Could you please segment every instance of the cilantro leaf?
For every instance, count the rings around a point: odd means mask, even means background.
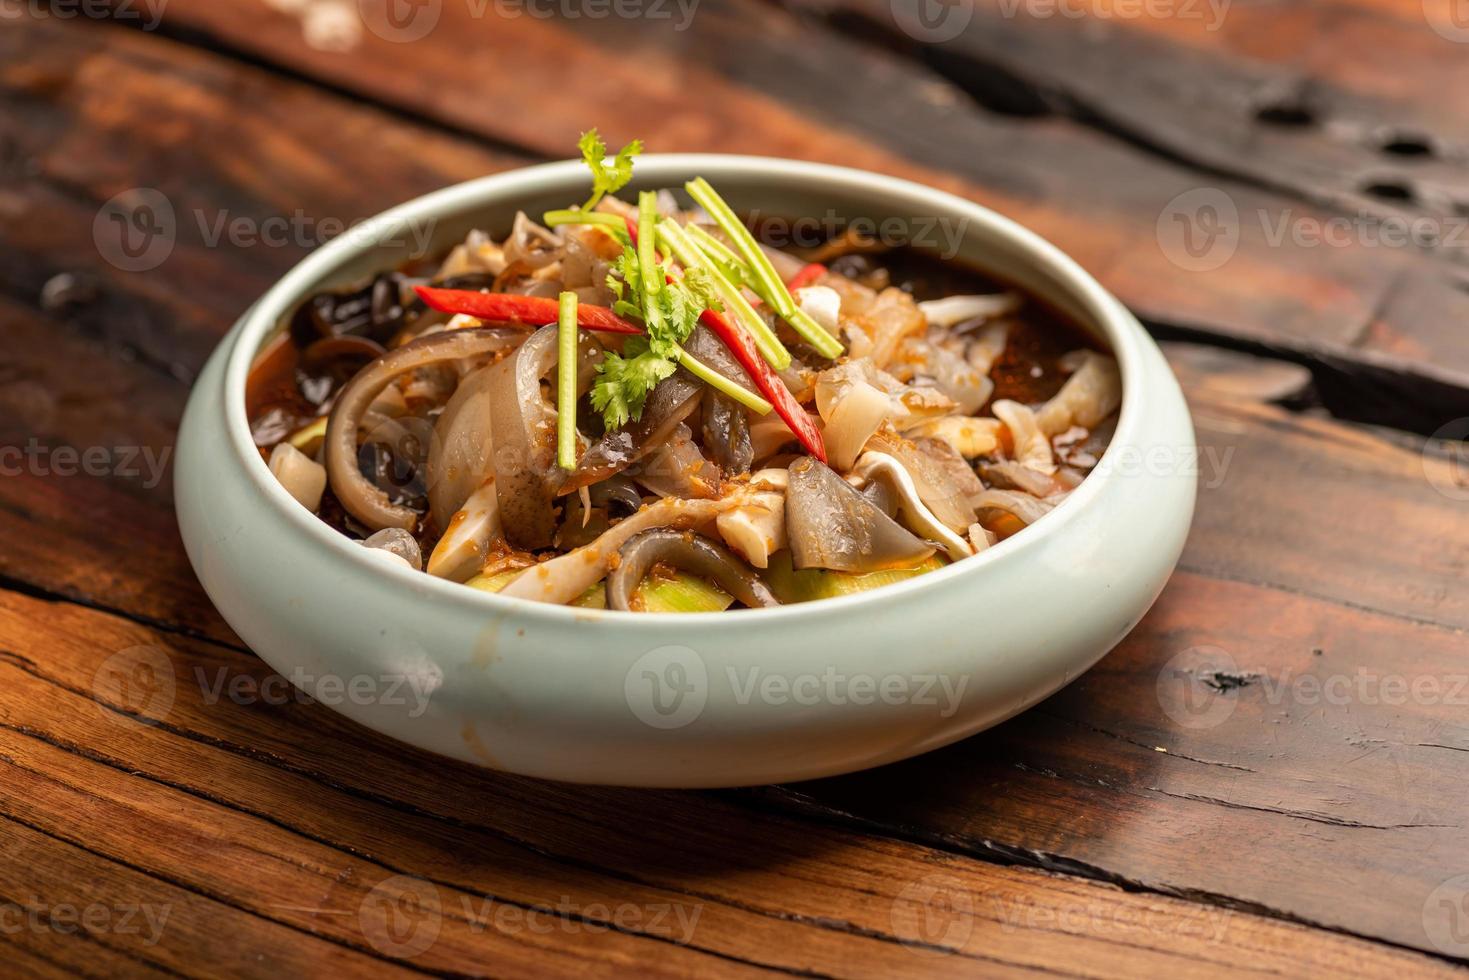
[[[593,193],[580,210],[589,211],[608,193],[614,193],[628,183],[632,176],[633,160],[643,149],[641,141],[634,139],[622,147],[614,157],[609,167],[607,163],[607,147],[594,127],[582,135],[577,144],[585,163],[591,171],[593,180]]]
[[[603,414],[607,428],[614,429],[626,424],[631,419],[640,418],[647,395],[659,382],[673,374],[677,367],[675,362],[652,352],[640,337],[626,342],[622,355],[607,353],[599,369],[599,374],[590,392],[591,401],[595,409]]]

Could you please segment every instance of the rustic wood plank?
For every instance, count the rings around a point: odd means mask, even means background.
[[[1191,392],[1202,452],[1200,506],[1180,570],[1140,627],[1100,665],[1042,706],[984,735],[923,758],[865,774],[769,791],[781,804],[837,819],[851,819],[957,849],[1057,868],[1080,868],[1167,893],[1206,893],[1425,949],[1424,903],[1432,889],[1456,872],[1469,839],[1462,782],[1469,773],[1469,676],[1462,659],[1467,626],[1454,588],[1469,548],[1460,502],[1441,495],[1429,481],[1450,479],[1448,465],[1376,436],[1249,402],[1197,397],[1209,386],[1189,383],[1188,357],[1174,356]],[[1400,562],[1444,571],[1440,586],[1413,584],[1377,569]],[[1393,548],[1375,548],[1376,526],[1391,536]],[[1342,585],[1375,581],[1375,597]],[[1380,883],[1363,891],[1363,875]]]
[[[223,670],[224,690],[251,691],[270,674],[257,660],[207,644],[165,637],[105,614],[67,605],[47,610],[45,636],[22,636],[17,627],[37,616],[37,601],[1,593],[0,757],[8,773],[0,788],[0,808],[46,831],[190,889],[354,949],[365,944],[350,915],[380,881],[407,874],[438,901],[438,940],[412,958],[414,967],[464,970],[462,940],[514,973],[525,956],[586,957],[588,970],[610,965],[727,971],[754,961],[786,971],[858,976],[1049,973],[1128,976],[1143,968],[1205,977],[1225,968],[1271,973],[1362,968],[1430,976],[1439,966],[1422,957],[1231,910],[1130,892],[1045,872],[995,866],[914,846],[763,814],[702,794],[569,787],[504,776],[401,749],[311,704],[210,697]],[[539,948],[522,953],[494,929],[477,930],[490,907],[537,908],[558,916],[554,948],[507,927],[508,938]],[[151,662],[167,664],[168,696],[139,697],[111,679],[117,648],[137,650]],[[668,933],[647,919],[649,909],[681,908],[689,931]],[[620,909],[626,929],[586,938],[592,924]],[[144,822],[156,830],[145,843],[126,830]],[[321,896],[297,909],[284,895]]]
[[[414,976],[414,971],[402,969],[380,957],[356,952],[272,923],[135,870],[137,853],[122,853],[114,859],[95,855],[87,841],[68,843],[6,815],[0,818],[0,837],[7,860],[0,864],[0,893],[25,912],[7,921],[7,939],[31,945],[52,959],[42,975],[52,975],[57,966],[82,976],[160,976],[303,975],[315,969],[342,976]]]
[[[1266,8],[1232,3],[1182,2],[1172,4],[1052,3],[1047,0],[983,0],[957,8],[953,21],[929,33],[907,31],[921,13],[911,0],[789,0],[788,5],[854,31],[857,25],[913,52],[983,100],[1017,112],[1063,115],[1100,128],[1209,172],[1230,176],[1355,214],[1454,216],[1469,199],[1469,182],[1455,162],[1469,132],[1463,108],[1437,95],[1465,81],[1464,64],[1450,40],[1427,29],[1437,6],[1412,2],[1374,5],[1287,3]],[[1462,250],[1446,256],[1462,262]]]
[[[432,119],[540,153],[561,157],[590,119],[619,139],[637,133],[656,149],[748,152],[841,162],[907,176],[969,196],[1029,224],[1076,256],[1127,303],[1158,323],[1187,326],[1244,343],[1278,344],[1304,358],[1344,358],[1374,383],[1389,386],[1399,402],[1382,421],[1431,432],[1447,419],[1469,413],[1469,362],[1451,327],[1469,311],[1463,271],[1412,249],[1376,248],[1354,236],[1338,248],[1295,239],[1336,214],[1251,179],[1197,169],[1065,116],[997,115],[977,108],[968,91],[911,61],[807,27],[757,0],[710,0],[684,25],[633,18],[545,20],[530,16],[497,16],[495,5],[442,3],[434,29],[407,44],[364,31],[350,54],[314,49],[302,41],[297,18],[245,4],[195,6],[170,13],[165,23]],[[1171,230],[1180,218],[1202,235],[1205,207],[1222,199],[1237,242],[1209,255],[1224,264],[1196,269]],[[556,91],[548,96],[533,67],[551,57],[564,64]],[[1429,389],[1399,378],[1393,366],[1436,381]],[[536,104],[535,113],[505,112],[502,106]],[[496,66],[484,72],[465,71],[464,64]],[[1186,105],[1171,112],[1182,119],[1194,108]],[[698,91],[697,106],[682,96]]]
[[[1419,463],[1419,476],[1414,477],[1413,464],[1417,457],[1383,441],[1342,426],[1271,410],[1263,410],[1248,404],[1236,404],[1227,399],[1207,395],[1195,402],[1202,411],[1207,446],[1212,445],[1221,453],[1235,445],[1236,451],[1222,484],[1213,492],[1206,490],[1201,504],[1200,519],[1186,562],[1197,574],[1193,577],[1183,576],[1178,587],[1188,586],[1191,591],[1181,592],[1178,599],[1165,599],[1164,612],[1176,601],[1183,611],[1175,614],[1180,620],[1189,618],[1188,603],[1200,599],[1219,621],[1238,618],[1235,611],[1240,605],[1251,606],[1257,602],[1274,602],[1280,619],[1301,615],[1311,622],[1340,615],[1338,604],[1362,605],[1361,636],[1389,636],[1394,643],[1404,642],[1402,635],[1382,626],[1385,622],[1407,630],[1403,623],[1413,621],[1444,622],[1461,630],[1464,624],[1465,609],[1454,585],[1460,576],[1462,543],[1456,534],[1454,502],[1435,494],[1422,478],[1423,464]],[[39,588],[59,591],[54,586],[58,583],[79,597],[104,605],[113,605],[134,615],[161,620],[176,628],[192,629],[193,618],[203,602],[187,577],[187,571],[175,546],[153,535],[171,527],[171,515],[166,500],[155,494],[137,495],[137,513],[149,515],[138,526],[147,529],[138,536],[155,555],[171,555],[168,560],[161,562],[135,562],[125,548],[138,548],[138,542],[130,545],[117,535],[98,535],[86,519],[89,514],[100,517],[113,513],[111,508],[132,497],[130,487],[111,487],[104,493],[96,490],[97,481],[79,478],[60,482],[44,478],[26,479],[0,481],[0,489],[5,495],[4,516],[8,541],[22,541],[29,535],[52,535],[53,547],[43,548],[37,546],[24,553],[26,560],[7,566],[10,574]],[[1114,738],[1083,728],[1070,735],[1053,731],[1049,742],[1041,741],[1039,733],[1034,741],[1041,748],[1035,748],[1030,742],[1015,748],[1011,755],[997,754],[1000,760],[989,781],[990,791],[1009,792],[1011,780],[1029,780],[1043,784],[1039,790],[1027,785],[1023,799],[1033,801],[1034,810],[1022,816],[1015,815],[1008,824],[998,820],[989,839],[997,842],[996,849],[1007,858],[1037,850],[1062,866],[1073,866],[1089,875],[1119,879],[1165,890],[1174,889],[1189,894],[1217,889],[1225,900],[1253,902],[1258,898],[1252,891],[1240,898],[1229,893],[1235,889],[1235,878],[1245,874],[1237,868],[1229,874],[1218,873],[1212,877],[1195,875],[1193,851],[1177,843],[1154,854],[1145,835],[1121,838],[1088,837],[1085,830],[1075,830],[1052,851],[1043,846],[1051,842],[1037,830],[1054,824],[1065,825],[1066,819],[1080,819],[1073,811],[1080,809],[1077,801],[1089,799],[1081,789],[1064,787],[1065,780],[1056,777],[1056,786],[1049,785],[1046,777],[1025,774],[1025,770],[1005,768],[1011,761],[1030,766],[1036,759],[1051,760],[1053,772],[1074,772],[1059,763],[1081,768],[1092,764],[1089,759],[1110,759],[1115,753]],[[1164,808],[1127,811],[1137,821],[1130,826],[1150,826],[1153,820],[1177,833],[1177,827],[1197,825],[1199,810],[1212,816],[1214,809],[1229,811],[1227,833],[1221,834],[1217,846],[1221,850],[1231,843],[1236,853],[1264,839],[1268,845],[1279,821],[1302,821],[1288,814],[1265,813],[1191,800],[1178,800],[1149,790],[1148,774],[1152,771],[1140,765],[1133,771],[1139,782],[1124,784],[1118,792],[1132,803],[1134,797]],[[139,76],[133,93],[142,97],[150,89],[142,83],[143,66],[149,71],[164,70],[171,60],[160,55],[167,43],[105,27],[88,27],[83,31],[33,36],[35,45],[50,44],[45,50],[50,55],[60,56],[68,51],[62,38],[76,34],[99,46],[84,59],[85,64],[100,66],[91,68],[92,87],[99,87],[116,72],[125,75],[130,69]],[[1415,815],[1403,816],[1391,801],[1383,799],[1382,780],[1396,776],[1376,767],[1385,763],[1355,763],[1343,769],[1349,790],[1355,794],[1348,799],[1355,809],[1348,808],[1346,818],[1323,807],[1323,801],[1301,793],[1289,797],[1292,813],[1331,816],[1357,822],[1401,823],[1444,822],[1438,819],[1421,820]],[[185,162],[189,159],[149,123],[147,112],[126,117],[127,126],[110,126],[104,121],[112,116],[105,113],[96,114],[97,121],[89,122],[91,135],[81,144],[68,144],[72,149],[78,146],[110,148],[132,138],[148,148],[144,157],[153,164]],[[221,330],[225,323],[218,319],[227,305],[225,297],[234,296],[242,306],[255,286],[230,285],[233,279],[221,270],[230,266],[233,257],[212,256],[202,249],[198,268],[203,279],[220,290],[208,296],[208,302],[218,306],[213,312],[192,313],[184,306],[162,307],[175,324],[197,322],[204,329]],[[333,719],[318,711],[318,716],[292,734],[284,735],[269,727],[263,729],[232,721],[240,726],[236,733],[240,744],[261,745],[284,760],[300,753],[310,758],[309,747],[323,730],[330,730]],[[32,68],[28,75],[23,61],[7,60],[0,74],[14,103],[23,105],[38,100],[43,103],[58,98],[57,92],[70,92],[67,97],[79,104],[87,103],[85,91],[58,85],[54,78]],[[1316,765],[1335,765],[1343,760],[1332,754],[1338,733],[1332,730],[1321,736],[1326,742],[1318,742],[1312,730],[1290,745],[1290,755],[1273,761],[1279,769],[1270,771],[1269,779],[1287,781],[1290,773],[1312,772]],[[182,333],[153,348],[143,345],[149,338],[144,334],[123,334],[124,341],[133,340],[137,349],[157,355],[153,362],[134,365],[138,373],[132,374],[120,370],[115,376],[104,373],[99,377],[117,377],[118,390],[127,390],[130,384],[140,391],[172,372],[159,370],[159,365],[168,363],[168,352],[179,344],[198,343],[202,349],[206,341],[190,340],[194,333]],[[1305,883],[1315,871],[1307,869],[1292,877],[1282,873],[1276,889],[1263,904],[1278,913],[1308,917],[1316,915],[1322,897],[1316,885]],[[1423,883],[1426,867],[1434,866],[1434,859],[1442,865],[1443,841],[1455,841],[1453,828],[1406,827],[1384,832],[1393,835],[1400,833],[1421,842],[1423,834],[1435,835],[1417,856],[1410,853],[1411,869],[1393,894],[1400,895]],[[263,85],[254,70],[235,66],[220,67],[215,60],[205,56],[180,54],[184,64],[203,66],[191,69],[197,78],[203,78],[208,84],[200,83],[207,93],[213,85],[218,100],[232,86]],[[17,255],[31,257],[27,261],[40,261],[46,276],[20,281],[34,284],[69,266],[61,264],[56,257],[63,255],[87,255],[85,241],[65,240],[58,231],[53,239],[31,238]],[[215,139],[216,144],[211,150],[219,160],[227,160],[232,152],[241,159],[230,161],[229,173],[251,172],[254,140],[240,139],[232,133],[210,128],[203,123],[208,113],[201,113],[193,131],[195,140]],[[1371,535],[1344,535],[1322,515],[1332,514],[1338,522],[1360,521],[1360,514],[1369,514],[1386,507],[1394,524],[1399,546],[1397,550],[1384,550]],[[87,332],[87,323],[66,327],[75,333],[67,335],[67,359],[77,358],[73,365],[86,364],[88,369],[106,370],[109,337]],[[132,432],[141,433],[137,438],[142,441],[172,425],[170,405],[176,406],[183,387],[175,381],[169,395],[155,399],[151,395],[139,402],[143,419]],[[334,192],[343,195],[333,200],[352,202],[351,194],[379,194],[394,199],[408,195],[386,186],[345,179],[342,163],[332,167],[324,166],[320,193]],[[97,428],[92,426],[87,411],[81,409],[56,415],[46,433],[49,437],[81,446],[95,444]],[[1110,716],[1099,719],[1082,711],[1087,705],[1074,706],[1078,716],[1102,729],[1131,739],[1144,741],[1158,732],[1159,720],[1143,712],[1138,716],[1127,716],[1125,724]],[[523,789],[519,780],[500,780],[497,784],[516,788],[504,791],[523,794],[537,803],[517,810],[515,820],[529,827],[545,820],[546,802],[551,792],[531,783],[534,790]],[[1383,932],[1374,932],[1370,922],[1364,926],[1359,920],[1363,913],[1359,906],[1341,909],[1338,917],[1329,921],[1346,923],[1340,926],[1378,935],[1388,932],[1404,935],[1411,931],[1410,910],[1383,926]],[[352,753],[344,751],[342,759],[333,763],[332,781],[342,780],[342,786],[353,786],[354,773],[360,768],[360,753],[371,750],[370,740],[359,744],[349,735],[341,735],[355,747]],[[1248,656],[1254,656],[1257,649],[1266,650],[1272,658],[1279,656],[1281,651],[1255,632],[1246,632],[1236,647],[1241,653],[1241,669],[1253,666]],[[1349,476],[1342,486],[1330,490],[1322,502],[1313,507],[1304,505],[1279,508],[1265,505],[1266,500],[1309,501],[1320,495],[1326,478],[1336,479],[1342,472]],[[136,289],[129,278],[110,273],[98,263],[99,278],[120,297],[136,296]],[[1147,656],[1155,656],[1172,649],[1173,639],[1158,639],[1145,631],[1134,639]],[[1324,547],[1337,559],[1332,568],[1326,569],[1303,562],[1298,549]],[[296,130],[295,143],[280,151],[282,161],[292,155],[313,153],[314,143],[307,138],[307,126]],[[922,833],[934,833],[945,846],[974,847],[979,832],[971,826],[957,845],[944,835],[949,831],[934,827],[922,828]],[[194,202],[229,201],[232,191],[221,192],[218,198],[200,181],[201,190],[179,190],[175,192],[199,195],[186,199]],[[935,803],[930,808],[946,821],[956,812],[963,813],[989,801],[963,797],[964,802],[948,812]],[[308,104],[321,104],[335,113],[353,111],[338,101],[322,95],[297,95]],[[1290,598],[1288,590],[1304,591],[1321,597],[1322,602],[1308,606],[1308,614],[1294,612],[1298,599]],[[1395,562],[1391,576],[1353,575],[1353,569],[1373,566],[1382,561]],[[24,307],[18,307],[14,322],[21,322],[20,315],[29,316],[34,337],[44,325],[54,322]],[[616,824],[625,819],[625,811],[608,804],[594,810],[604,823]],[[1273,849],[1268,857],[1260,855],[1257,850],[1251,860],[1266,861],[1279,859],[1281,868],[1301,868],[1288,853],[1282,856]],[[177,289],[156,288],[148,297],[160,304],[169,303],[178,304]],[[569,795],[563,805],[570,810],[589,805],[577,790],[565,790]],[[1338,868],[1337,874],[1385,874],[1384,868],[1364,867]],[[83,201],[95,202],[105,199],[106,186],[79,192]],[[1358,639],[1356,646],[1349,646],[1348,664],[1368,662]],[[1453,744],[1457,737],[1451,728],[1440,725],[1436,744]],[[559,825],[560,839],[575,839],[578,833],[578,824],[572,822]],[[1254,807],[1272,790],[1254,786],[1249,791],[1258,795],[1245,797],[1244,802]],[[67,569],[67,563],[77,554],[84,556],[85,574],[75,574]],[[1425,656],[1432,656],[1432,665],[1440,665],[1446,655],[1442,643],[1431,647]],[[272,253],[262,258],[251,257],[251,262],[261,262],[261,269],[276,262],[286,262],[285,257]],[[1185,782],[1160,784],[1172,792],[1199,794]],[[951,777],[935,784],[960,798],[964,788],[955,785]],[[1326,831],[1315,831],[1316,821],[1304,820],[1313,826],[1312,833],[1332,833],[1361,832],[1367,828],[1344,827]],[[1247,528],[1258,536],[1248,548],[1239,540],[1239,527]],[[822,904],[813,896],[802,913],[820,916]],[[149,605],[160,588],[175,596],[169,602]],[[41,173],[62,166],[57,160],[66,154],[52,153]],[[1119,685],[1135,703],[1136,678]],[[974,751],[1006,744],[985,739],[974,742]],[[1282,661],[1261,659],[1260,666],[1267,670],[1283,669]],[[70,512],[79,515],[71,525],[57,520],[55,516]],[[1431,713],[1414,717],[1414,725],[1428,725],[1433,719]],[[909,832],[904,824],[884,825],[884,832]],[[1396,856],[1410,849],[1407,844],[1393,843],[1390,852]],[[32,293],[14,289],[13,296],[32,303]],[[1156,668],[1150,678],[1146,668],[1138,667],[1146,683],[1156,683]],[[749,832],[752,839],[758,839],[766,825],[758,824]],[[7,234],[14,234],[12,226],[23,230],[36,221],[6,226]],[[102,350],[87,353],[86,345],[72,340],[93,342]],[[1431,460],[1428,472],[1443,474],[1447,465],[1434,466]],[[633,874],[639,866],[629,860],[623,874]],[[421,178],[426,184],[440,178],[436,171]],[[353,186],[364,184],[356,190],[330,190],[337,185]],[[1408,938],[1405,942],[1422,947],[1425,941],[1421,935],[1415,940]],[[37,370],[42,385],[56,383]],[[128,528],[133,526],[131,511],[123,510]],[[61,183],[56,183],[50,193],[61,198]],[[1442,798],[1448,800],[1457,799],[1451,786]],[[454,142],[440,136],[446,148],[453,149]],[[443,170],[445,177],[458,166],[449,164]],[[80,167],[68,172],[74,177],[82,175]],[[382,118],[369,110],[364,110],[372,120]],[[131,182],[125,175],[118,178],[125,187]],[[260,271],[261,282],[268,281],[268,273]],[[607,798],[620,802],[626,797],[613,795]],[[439,153],[428,154],[431,160],[442,159]],[[1416,793],[1423,787],[1415,784],[1408,787]],[[708,872],[711,868],[707,860],[700,867]],[[218,268],[210,266],[210,258],[218,260]],[[1103,859],[1088,864],[1087,856]],[[178,123],[184,132],[190,132],[186,124]],[[187,71],[182,89],[188,90]],[[437,786],[443,785],[436,777],[430,781]],[[129,69],[129,59],[134,59],[137,65]],[[1003,739],[1006,728],[993,739]],[[714,824],[713,834],[719,834],[719,824]],[[189,266],[189,276],[194,275],[196,267]],[[792,843],[790,850],[798,853],[799,847]],[[23,51],[12,49],[9,53],[22,55]],[[425,764],[419,768],[431,773],[431,769]],[[1329,859],[1337,860],[1339,856],[1332,852]],[[174,112],[187,120],[187,113]],[[1404,800],[1415,800],[1419,797],[1410,795]],[[1293,840],[1287,832],[1281,839]],[[226,651],[216,656],[233,656]],[[408,773],[399,772],[400,777],[408,778]],[[421,772],[418,779],[429,779]],[[1268,755],[1262,765],[1272,761]],[[257,90],[269,94],[269,88]],[[344,206],[343,213],[353,214]],[[1215,434],[1209,435],[1211,423]],[[958,753],[966,747],[949,751]],[[1021,754],[1021,747],[1031,754]],[[1386,814],[1384,819],[1377,819],[1379,814]],[[529,835],[531,830],[517,830]],[[188,278],[176,282],[187,284]],[[259,124],[267,127],[268,119]],[[57,388],[63,393],[71,389]],[[37,662],[45,659],[37,654]],[[793,125],[788,132],[797,132]],[[1414,751],[1424,751],[1415,745]],[[15,437],[7,432],[7,439]],[[1452,748],[1438,751],[1452,752]]]
[[[0,575],[44,590],[225,640],[235,639],[199,591],[177,542],[169,477],[173,437],[191,379],[219,337],[258,294],[314,246],[317,224],[274,244],[211,244],[208,235],[223,222],[303,218],[351,223],[413,195],[518,161],[253,68],[107,25],[72,25],[49,19],[14,22],[0,37],[0,158],[9,166],[0,193],[0,317],[11,343],[0,371],[0,435],[6,478],[0,481]],[[112,195],[137,187],[153,188],[172,201],[179,233],[171,253],[154,269],[127,272],[110,262],[92,235],[97,210]],[[383,153],[364,180],[359,146],[368,141]],[[95,464],[84,471],[81,456],[90,451]]]

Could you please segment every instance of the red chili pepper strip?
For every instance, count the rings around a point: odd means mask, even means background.
[[[487,293],[468,290],[442,289],[418,285],[414,291],[430,308],[444,313],[469,315],[486,321],[543,325],[555,323],[558,318],[558,305],[556,299],[501,293]],[[623,334],[643,334],[643,328],[622,318],[606,307],[578,303],[577,314],[578,326],[587,330]]]
[[[752,339],[744,329],[736,326],[720,313],[713,310],[704,310],[699,320],[721,340],[750,375],[756,386],[811,456],[826,464],[828,459],[821,433],[794,395],[763,358]],[[634,246],[637,242],[636,225],[625,218]],[[674,282],[673,276],[666,276],[667,281]],[[805,274],[810,265],[797,274]],[[824,272],[826,267],[820,266],[820,272]]]
[[[810,285],[816,280],[827,273],[827,267],[820,263],[809,263],[799,270],[787,283],[787,288],[793,290]]]
[[[744,329],[736,326],[719,312],[707,310],[701,314],[700,321],[721,339],[752,378],[756,386],[795,435],[809,454],[823,463],[828,461],[821,433],[799,402],[761,355],[753,340]]]

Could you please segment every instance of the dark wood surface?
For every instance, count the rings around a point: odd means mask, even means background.
[[[1469,907],[1455,878],[1469,873],[1469,603],[1463,587],[1469,547],[1461,447],[1423,439],[1469,413],[1465,240],[1386,248],[1369,242],[1372,221],[1425,218],[1449,237],[1468,208],[1469,111],[1461,98],[1469,49],[1434,32],[1416,1],[1230,5],[1216,31],[1182,17],[1047,17],[1030,4],[974,3],[968,32],[928,45],[901,30],[906,0],[703,0],[689,22],[475,15],[478,5],[444,0],[437,28],[410,44],[362,31],[348,53],[307,44],[301,12],[245,1],[169,5],[155,30],[117,3],[111,17],[60,16],[63,6],[29,8],[0,24],[0,447],[45,449],[0,481],[0,937],[15,975],[584,974],[1018,975],[1439,974],[1469,959]],[[211,244],[201,226],[296,215],[349,222],[446,183],[559,156],[593,123],[616,141],[639,135],[655,150],[723,150],[830,160],[916,178],[973,197],[1029,224],[1080,259],[1155,329],[1187,390],[1202,448],[1198,515],[1181,566],[1156,607],[1116,652],[1051,700],[993,731],[906,764],[818,783],[719,793],[646,792],[551,785],[431,758],[356,728],[320,705],[211,697],[220,677],[258,684],[269,674],[210,607],[178,544],[167,472],[150,480],[149,460],[166,462],[189,383],[233,318],[313,244]],[[141,187],[162,192],[180,218],[176,247],[156,270],[123,272],[92,228],[103,202]],[[1238,250],[1217,269],[1188,271],[1158,229],[1180,193],[1221,192],[1240,214]],[[1349,222],[1342,243],[1318,246],[1268,231],[1331,218]],[[59,447],[106,449],[106,473],[68,475]],[[127,681],[141,665],[175,679],[169,700]],[[97,910],[87,928],[52,921],[65,908]]]

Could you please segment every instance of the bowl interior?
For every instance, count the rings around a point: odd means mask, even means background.
[[[640,157],[635,182],[623,192],[679,186],[696,175],[706,176],[736,210],[807,221],[805,234],[852,221],[864,222],[895,243],[910,244],[962,262],[1041,299],[1102,341],[1117,357],[1123,378],[1123,403],[1112,446],[1129,443],[1136,426],[1134,379],[1141,370],[1146,335],[1121,305],[1057,248],[1015,223],[970,201],[903,180],[840,167],[765,158],[689,154]],[[572,609],[497,596],[383,565],[297,505],[273,479],[252,442],[244,407],[244,384],[257,351],[286,323],[300,301],[317,290],[349,284],[419,257],[443,254],[475,228],[502,234],[520,209],[532,216],[581,200],[589,188],[586,170],[578,161],[566,161],[500,174],[447,188],[391,209],[351,229],[300,262],[247,313],[234,336],[225,375],[227,425],[231,443],[261,493],[274,502],[284,519],[349,561],[369,564],[385,576],[412,576],[416,584],[454,601],[509,608],[531,615],[571,616]],[[877,590],[890,595],[997,562],[1039,535],[1060,532],[1067,514],[1085,506],[1109,475],[1098,471],[1035,525],[974,557],[929,574]],[[691,615],[706,624],[729,617],[792,616],[861,604],[871,592],[806,604],[734,613],[644,615],[606,611],[602,617],[658,620],[672,628]]]

